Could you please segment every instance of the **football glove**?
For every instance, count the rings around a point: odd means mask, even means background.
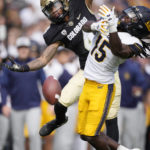
[[[100,20],[91,24],[91,30],[93,31],[97,31],[105,35],[109,34],[108,33],[108,24],[104,19],[100,19]]]
[[[141,55],[140,53],[140,57],[143,58],[150,58],[150,43],[145,43],[147,42],[142,41],[143,47],[143,51]]]
[[[13,59],[9,57],[8,59],[10,60],[11,64],[10,65],[6,63],[2,63],[2,67],[3,66],[12,71],[19,72],[26,72],[30,71],[30,69],[28,65],[27,64],[23,65],[20,65],[16,63]]]
[[[99,14],[98,15],[108,22],[109,32],[110,33],[118,32],[117,31],[118,19],[115,14],[115,7],[112,8],[112,10],[107,7],[106,5],[101,5],[103,6],[100,6],[99,10]]]
[[[128,45],[130,48],[132,52],[135,56],[140,56],[141,58],[145,58],[150,57],[150,49],[144,45],[144,42],[142,47],[140,44],[136,43],[135,43],[131,45]]]

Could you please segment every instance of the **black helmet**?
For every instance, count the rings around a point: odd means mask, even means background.
[[[130,33],[132,35],[137,37],[141,39],[144,37],[145,37],[150,34],[150,9],[146,7],[142,6],[133,6],[131,7],[130,7],[122,11],[122,13],[119,18],[119,20],[118,29],[119,29],[126,32]]]
[[[47,17],[51,22],[52,20],[52,23],[58,24],[64,22],[64,18],[68,13],[68,5],[67,0],[66,1],[64,0],[65,1],[59,0],[41,0],[41,5],[42,11]],[[57,13],[57,11],[60,11],[61,9],[61,13],[59,15],[55,16],[52,14]],[[53,7],[54,8],[56,8],[56,11],[54,12],[52,12]],[[57,8],[58,6],[58,10]]]

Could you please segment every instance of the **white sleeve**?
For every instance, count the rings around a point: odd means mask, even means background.
[[[143,46],[141,41],[137,38],[133,36],[126,32],[118,32],[119,37],[122,43],[123,44],[127,45],[131,45],[137,43],[141,45],[142,46]]]

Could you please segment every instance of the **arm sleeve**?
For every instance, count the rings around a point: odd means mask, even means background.
[[[143,47],[139,44],[137,43],[135,43],[131,45],[128,45],[135,55],[139,55],[141,51],[142,52],[143,51]]]
[[[123,44],[128,45],[132,45],[136,43],[142,46],[143,46],[142,42],[137,38],[133,36],[128,33],[124,32],[118,32],[119,37],[122,43]]]
[[[122,43],[122,44],[127,45],[135,56],[139,56],[137,55],[141,56],[142,53],[144,56],[148,56],[147,55],[145,51],[145,49],[141,41],[139,41],[141,40],[133,36],[128,33],[124,32],[119,32],[118,34],[120,39]]]

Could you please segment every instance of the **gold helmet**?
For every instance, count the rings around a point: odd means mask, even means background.
[[[68,0],[41,0],[40,3],[42,11],[46,16],[48,19],[54,23],[62,23],[64,19],[64,17],[68,14],[69,8]],[[62,9],[62,14],[60,16],[56,17],[56,18],[52,16],[51,11],[51,9],[54,7],[52,6],[57,7],[57,5],[59,2],[59,6],[58,9]]]

